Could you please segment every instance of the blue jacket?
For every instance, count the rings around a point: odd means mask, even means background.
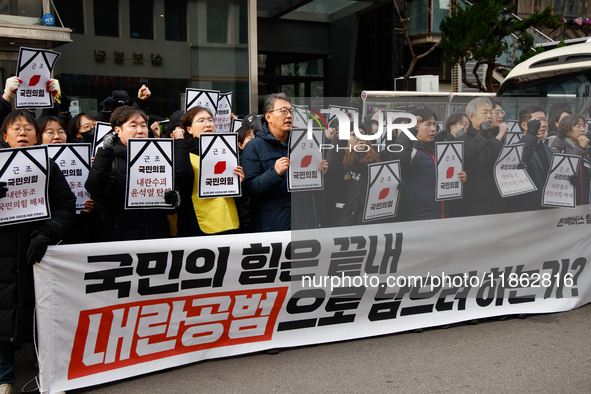
[[[242,165],[245,175],[243,185],[244,189],[251,199],[251,218],[253,231],[282,231],[291,229],[291,197],[287,185],[287,170],[283,175],[279,175],[274,168],[276,161],[283,157],[288,157],[288,144],[282,144],[271,134],[265,121],[260,118],[254,124],[255,136],[245,147],[242,158]]]

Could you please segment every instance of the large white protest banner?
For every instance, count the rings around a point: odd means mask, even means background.
[[[240,196],[242,192],[240,179],[238,175],[233,173],[234,169],[238,166],[238,137],[236,133],[229,133],[225,134],[217,133],[203,133],[200,135],[199,148],[199,183],[198,192],[199,198],[208,198]]]
[[[55,64],[61,53],[47,50],[21,47],[19,51],[17,66],[17,76],[23,81],[20,85],[15,96],[15,108],[47,108],[53,106],[52,95],[47,90],[47,81],[51,78],[51,74]]]
[[[88,177],[91,164],[90,152],[92,144],[72,143],[67,144],[51,144],[47,145],[48,154],[58,165],[76,198],[76,207],[77,213],[86,209],[85,205],[85,201],[91,198],[90,193],[85,189],[84,185]]]
[[[543,192],[542,203],[543,206],[551,206],[574,207],[576,203],[576,198],[575,194],[577,191],[570,181],[572,176],[577,176],[577,169],[581,160],[581,156],[569,155],[555,153],[552,158],[551,167],[547,177]]]
[[[586,205],[574,209],[558,208],[528,212],[391,224],[381,224],[303,231],[266,233],[264,239],[258,234],[248,234],[57,246],[50,246],[43,260],[34,266],[42,392],[54,393],[103,383],[203,360],[264,350],[360,338],[501,315],[566,311],[591,302],[591,270],[585,267],[591,252],[591,213]],[[459,247],[456,240],[470,239]]]
[[[463,171],[464,155],[464,145],[462,141],[452,142],[436,142],[436,164],[437,162],[436,185],[437,190],[436,195],[436,201],[462,198],[463,194],[463,182],[460,181],[458,173]]]
[[[48,198],[48,176],[49,162],[46,146],[35,146],[31,147],[4,149],[0,149],[0,182],[6,182],[7,193],[5,197],[0,200],[0,225],[14,224],[23,222],[46,219],[50,217]]]
[[[313,128],[310,139],[307,129],[292,129],[289,138],[289,152],[290,164],[288,168],[288,190],[292,191],[311,190],[321,190],[323,187],[323,174],[318,168],[323,159],[323,155],[320,146],[323,136],[323,131],[319,128]]]
[[[172,190],[174,183],[173,152],[173,139],[157,139],[136,138],[128,139],[127,152],[127,168],[125,209],[170,208],[174,206],[165,202],[164,195],[167,191]]]

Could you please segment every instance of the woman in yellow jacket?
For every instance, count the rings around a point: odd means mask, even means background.
[[[215,126],[212,113],[208,108],[197,106],[188,110],[181,120],[181,127],[184,131],[184,139],[175,139],[175,182],[181,196],[181,204],[179,208],[178,223],[178,236],[188,236],[207,235],[225,233],[232,233],[239,228],[239,221],[235,202],[233,197],[204,198],[198,198],[199,176],[199,136],[203,133],[215,133]],[[241,183],[244,178],[243,167],[238,166],[234,168],[233,173],[239,176]]]

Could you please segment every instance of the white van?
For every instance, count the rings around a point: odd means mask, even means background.
[[[548,98],[552,97],[568,99],[581,98],[588,100],[591,93],[591,39],[584,43],[572,45],[547,51],[531,58],[516,66],[508,75],[498,90],[497,97],[535,97]]]

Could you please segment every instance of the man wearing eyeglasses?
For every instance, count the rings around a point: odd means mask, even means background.
[[[251,198],[251,218],[253,231],[282,231],[291,229],[291,197],[287,187],[287,170],[290,164],[288,156],[288,139],[292,124],[292,107],[288,97],[282,93],[276,93],[268,96],[264,104],[264,116],[256,119],[254,125],[255,137],[245,147],[243,152],[242,161],[245,177],[243,184],[246,192]]]

